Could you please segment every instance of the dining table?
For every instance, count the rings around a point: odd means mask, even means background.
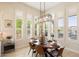
[[[40,41],[41,40],[31,40],[30,43],[34,44],[36,46],[41,45],[44,50],[45,54],[45,56],[47,56],[47,52],[51,57],[52,55],[48,52],[50,51],[53,50],[51,51],[56,50],[60,47],[57,43],[58,42],[54,42],[50,41],[52,42],[45,41],[42,45]]]
[[[45,43],[41,44],[40,40],[36,39],[34,40],[30,40],[29,42],[37,46],[38,45],[40,45],[44,48],[51,48],[49,49],[59,48],[60,46],[56,43],[58,42],[51,42],[53,41],[49,42],[43,42]]]

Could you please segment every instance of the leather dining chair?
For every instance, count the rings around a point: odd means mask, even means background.
[[[62,57],[63,52],[64,48],[59,48],[61,49],[51,51],[50,53],[52,56],[50,57],[54,56],[52,57]]]
[[[57,54],[58,57],[61,56],[61,58],[64,50],[64,48],[60,48],[58,51],[58,56]]]
[[[28,53],[29,54],[32,49],[32,57],[35,49],[35,45],[33,45],[33,44],[29,42],[30,49]]]
[[[43,57],[44,55],[44,50],[42,46],[40,45],[39,45],[35,48],[36,52],[36,58],[38,55]]]

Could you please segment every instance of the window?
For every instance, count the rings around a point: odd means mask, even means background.
[[[63,18],[59,18],[58,21],[58,38],[63,38],[64,30],[64,19]]]
[[[48,22],[45,22],[45,36],[48,36]]]
[[[40,31],[39,27],[40,25],[38,16],[35,16],[34,22],[35,24],[35,36],[39,36],[39,31],[40,33],[39,29]]]
[[[27,35],[29,36],[31,33],[32,28],[31,30],[32,21],[30,20],[29,20],[27,22]]]
[[[16,39],[22,39],[22,33],[23,29],[22,26],[23,22],[22,24],[23,18],[23,11],[19,10],[14,11],[17,13],[15,13],[16,19]]]
[[[35,35],[37,35],[37,23],[35,26]]]
[[[77,16],[69,16],[68,19],[68,24],[69,30],[68,31],[68,35],[70,39],[77,39]]]
[[[17,39],[21,38],[22,30],[22,19],[16,19],[16,38],[19,38]]]
[[[37,25],[38,19],[36,18],[34,19],[35,27],[35,34],[37,37]]]

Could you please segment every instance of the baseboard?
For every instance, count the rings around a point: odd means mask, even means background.
[[[73,52],[79,54],[79,51],[74,50],[69,48],[65,48],[65,49]]]

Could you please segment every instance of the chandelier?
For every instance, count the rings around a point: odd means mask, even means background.
[[[40,39],[43,44],[45,40],[45,33],[43,31],[43,26],[45,25],[42,25],[46,22],[50,22],[54,23],[54,21],[52,19],[52,15],[50,14],[46,14],[46,10],[45,6],[46,8],[46,3],[44,2],[41,3],[40,1],[40,18],[39,16],[40,24],[40,34],[41,38]],[[43,3],[43,4],[42,5],[42,3]],[[42,9],[43,8],[45,9]]]

